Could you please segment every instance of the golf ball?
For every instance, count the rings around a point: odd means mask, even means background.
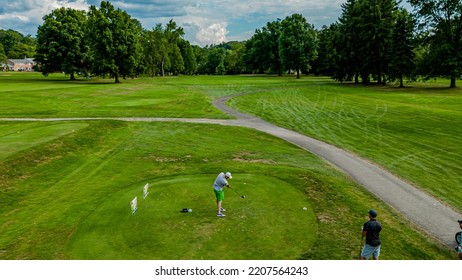
[[[303,210],[307,210],[307,208],[305,207],[303,207]]]
[[[192,212],[192,209],[188,209],[188,212]]]

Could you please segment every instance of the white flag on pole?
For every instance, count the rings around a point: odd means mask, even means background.
[[[137,211],[137,197],[135,197],[130,203],[131,207],[132,215],[136,213],[135,212]]]
[[[149,193],[149,183],[148,183],[144,186],[143,191],[143,198],[145,199]]]

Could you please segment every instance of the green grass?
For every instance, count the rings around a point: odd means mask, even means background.
[[[382,259],[450,259],[456,257],[452,251],[415,228],[403,217],[325,162],[303,150],[274,137],[249,129],[200,124],[166,123],[131,123],[101,120],[97,121],[35,123],[31,122],[0,122],[0,145],[8,150],[0,160],[0,259],[357,259],[359,251],[360,227],[367,219],[367,209],[376,208],[384,228],[383,235]],[[188,88],[197,95],[185,110],[175,116],[219,117],[221,114],[199,108],[210,108],[209,99],[228,94],[266,92],[276,89],[315,85],[318,81],[265,77],[170,77],[163,79],[126,80],[124,86],[152,88],[153,99],[159,97],[176,100],[176,91]],[[56,94],[70,91],[69,87],[78,87],[74,95],[90,100],[115,99],[120,85],[82,85],[93,81],[68,82],[39,77],[17,75],[12,78],[7,94],[0,89],[0,93],[7,104],[17,105],[18,114],[1,111],[2,116],[40,117],[10,98],[14,95],[20,100],[23,95],[35,102],[53,100],[53,96],[41,90],[35,91],[41,98],[26,90],[24,84],[29,83],[32,91],[37,87],[62,85],[62,90],[56,89]],[[247,196],[244,200],[228,189],[224,203],[228,216],[222,219],[216,217],[212,182],[220,171],[232,171],[231,185]],[[131,106],[138,112],[151,112],[142,108],[144,102],[158,106],[149,96],[133,90],[132,95],[139,95],[139,99],[117,98],[119,106],[83,109],[82,114],[95,116],[104,111],[106,115],[118,114]],[[76,100],[71,96],[53,116],[66,116]],[[128,202],[138,195],[139,211],[132,217]],[[169,110],[151,110],[153,116],[170,116],[176,107],[172,104]],[[150,193],[146,200],[142,200],[142,188],[147,181],[151,183]],[[164,95],[154,90],[168,84],[170,94]],[[183,214],[178,211],[183,208],[193,208],[193,213]],[[108,86],[108,91],[93,91],[99,86]],[[44,103],[35,104],[35,112],[41,111]]]
[[[231,100],[230,104],[242,110],[259,116],[269,121],[335,145],[351,151],[375,162],[403,178],[413,183],[461,211],[462,193],[460,189],[462,185],[462,154],[460,150],[462,146],[462,90],[435,87],[435,84],[418,84],[404,89],[372,86],[367,87],[348,84],[342,84],[326,81],[316,84],[309,77],[295,87],[276,88],[259,93],[244,96]]]
[[[20,151],[54,140],[70,133],[74,133],[88,125],[84,123],[51,123],[53,124],[46,123],[39,125],[32,123],[14,123],[7,125],[2,125],[2,129],[0,131],[0,160],[4,160],[9,156]]]
[[[55,74],[45,78],[38,73],[0,73],[0,93],[2,100],[0,107],[0,117],[34,117],[38,118],[49,117],[129,117],[133,116],[142,117],[158,116],[173,117],[193,117],[226,118],[224,114],[211,106],[210,97],[198,91],[187,83],[177,83],[175,78],[141,78],[133,80],[125,80],[120,84],[115,84],[109,80],[102,79],[69,81],[62,75]]]
[[[217,174],[198,174],[154,179],[148,196],[143,201],[141,184],[136,184],[125,190],[112,195],[85,220],[73,236],[69,246],[73,256],[78,258],[105,259],[215,259],[220,255],[220,259],[253,259],[257,258],[288,259],[302,255],[314,242],[317,228],[312,211],[302,211],[303,207],[310,206],[304,193],[285,182],[272,177],[264,177],[258,174],[238,174],[233,184],[234,188],[246,194],[246,199],[241,198],[230,191],[226,192],[227,218],[217,220],[214,200],[210,186],[210,180]],[[135,197],[139,200],[138,211],[132,216],[127,210],[128,202]],[[190,208],[193,212],[185,214],[179,211],[184,208]],[[282,249],[280,244],[287,244]]]
[[[1,184],[0,246],[2,259],[255,259],[356,259],[359,249],[359,229],[366,219],[365,214],[369,208],[377,208],[384,226],[384,259],[451,259],[450,251],[410,227],[402,217],[316,157],[278,139],[248,129],[175,123],[130,123],[103,121],[85,122],[88,127],[9,157],[0,164]],[[234,175],[230,183],[247,196],[244,200],[228,190],[225,203],[228,216],[224,219],[215,218],[214,197],[211,186],[218,171],[231,170]],[[131,217],[129,202],[136,194],[140,200],[138,216]],[[146,202],[141,199],[141,190],[146,182],[152,183]],[[172,250],[155,250],[155,244],[168,244]],[[185,207],[194,209],[191,215],[183,214],[178,211]],[[223,247],[215,248],[219,238]],[[258,232],[258,228],[269,232]]]

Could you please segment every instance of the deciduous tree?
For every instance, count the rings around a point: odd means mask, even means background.
[[[243,55],[243,59],[246,65],[249,66],[251,71],[256,71],[260,73],[268,72],[271,73],[276,73],[282,76],[282,63],[280,57],[279,44],[279,40],[282,28],[280,19],[272,22],[268,22],[263,28],[257,29],[251,39],[245,43],[245,51]]]
[[[360,68],[363,83],[368,83],[371,75],[377,79],[377,83],[381,84],[385,82],[384,76],[388,70],[389,58],[391,42],[391,32],[393,25],[393,13],[397,6],[395,0],[360,0],[358,3],[360,12],[358,21],[357,21],[359,33],[358,39],[359,41]]]
[[[348,0],[346,3],[342,4],[342,13],[339,19],[339,23],[333,26],[333,35],[332,39],[333,41],[332,48],[334,63],[337,69],[333,71],[333,78],[340,81],[350,81],[354,78],[356,83],[359,83],[360,70],[361,66],[360,43],[359,37],[360,33],[359,21],[361,12],[359,8],[358,0]]]
[[[309,63],[317,57],[317,34],[312,25],[308,23],[302,15],[298,14],[294,14],[285,18],[282,23],[281,35],[279,39],[279,50],[283,66],[288,70],[293,70],[297,72],[297,78],[300,78],[300,71],[304,70],[309,68]]]
[[[450,88],[456,87],[456,79],[462,72],[462,1],[458,0],[408,0],[417,12],[416,14],[423,32],[428,35],[429,43],[428,51],[425,55],[425,60],[431,61],[430,65],[433,67],[427,67],[427,72],[428,76],[446,76],[451,79]]]
[[[164,32],[163,28],[161,24],[157,24],[152,30],[146,31],[144,33],[143,40],[144,60],[144,64],[147,71],[152,77],[158,74],[164,77],[164,72],[166,67],[170,67],[170,62],[168,54],[168,43],[166,38]]]
[[[88,34],[90,39],[93,59],[92,72],[97,75],[104,76],[108,75],[115,79],[115,83],[120,83],[120,77],[126,78],[127,77],[134,78],[141,72],[142,50],[140,40],[142,29],[140,22],[136,19],[132,19],[128,13],[119,9],[115,9],[113,5],[107,1],[102,1],[99,9],[93,5],[90,8],[88,19]]]
[[[50,73],[57,72],[63,72],[69,75],[71,80],[75,80],[75,73],[86,73],[90,66],[89,55],[89,51],[86,38],[85,29],[87,19],[85,12],[69,8],[60,8],[53,11],[49,14],[43,17],[44,23],[38,27],[37,36],[37,47],[35,59],[42,74],[46,76]]]
[[[4,49],[2,44],[0,42],[0,64],[5,63],[7,59]]]
[[[404,76],[411,76],[415,70],[414,35],[413,37],[415,22],[411,15],[404,9],[399,9],[396,13],[394,25],[393,24],[392,40],[390,58],[389,77],[398,79],[400,83],[400,87],[404,86],[403,82]]]
[[[179,43],[179,47],[181,52],[181,56],[183,57],[184,65],[184,70],[185,74],[191,75],[195,73],[197,70],[197,65],[196,60],[193,49],[189,42],[183,39],[181,39]]]
[[[0,30],[0,42],[3,46],[5,54],[7,58],[14,59],[18,59],[26,57],[34,57],[36,44],[36,40],[29,35],[24,36],[17,31],[10,29],[6,30]]]

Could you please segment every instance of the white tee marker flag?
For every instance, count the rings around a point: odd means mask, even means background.
[[[137,209],[137,197],[135,197],[130,203],[131,207],[132,215],[136,213]]]
[[[145,199],[149,193],[149,183],[148,183],[144,186],[143,191],[143,198]]]

